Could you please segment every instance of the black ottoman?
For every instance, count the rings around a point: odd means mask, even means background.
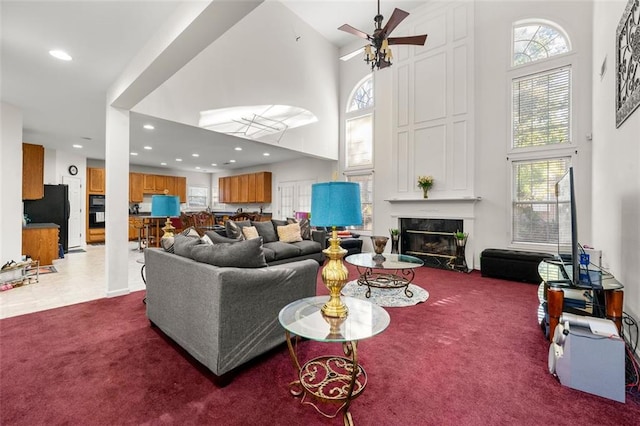
[[[543,259],[553,258],[554,255],[548,253],[513,250],[497,249],[485,249],[481,254],[481,276],[488,277],[539,284],[541,279],[538,273],[538,266]]]

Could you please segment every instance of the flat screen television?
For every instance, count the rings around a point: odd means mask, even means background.
[[[575,192],[573,168],[571,166],[565,174],[556,184],[558,239],[558,255],[564,267],[566,277],[573,285],[581,287],[601,287],[602,279],[601,271],[589,267],[590,262],[588,257],[584,252],[578,241],[578,228]]]

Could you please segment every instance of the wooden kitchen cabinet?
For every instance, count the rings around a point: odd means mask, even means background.
[[[103,228],[88,228],[87,231],[87,243],[93,243],[104,242],[105,240],[105,229]]]
[[[59,226],[55,224],[30,224],[22,228],[22,253],[29,256],[34,260],[39,260],[41,266],[51,265],[54,259],[58,259],[59,249]]]
[[[101,168],[87,168],[87,190],[89,194],[105,194],[105,169]]]
[[[143,198],[144,192],[143,188],[144,182],[144,175],[140,173],[129,173],[129,202],[134,203],[139,203],[143,202]]]
[[[167,189],[167,177],[163,175],[154,175],[154,181],[155,193],[158,194],[164,194],[164,190]],[[174,194],[168,193],[172,196]]]
[[[186,203],[187,201],[187,190],[186,177],[177,176],[176,179],[176,193],[180,198],[180,202],[182,203]]]
[[[143,177],[143,190],[145,194],[151,194],[155,193],[155,175],[149,174],[144,174]]]
[[[31,200],[42,199],[44,196],[44,146],[24,143],[22,145],[23,160],[22,189],[22,200]]]
[[[259,172],[248,174],[224,177],[219,178],[218,184],[219,196],[219,202],[224,203],[271,203],[272,194],[271,193],[271,181],[272,177],[271,172]]]

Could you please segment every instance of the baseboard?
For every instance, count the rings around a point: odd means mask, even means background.
[[[109,291],[105,294],[107,298],[116,297],[122,296],[130,294],[130,290],[127,288],[128,289],[122,289],[113,291]]]

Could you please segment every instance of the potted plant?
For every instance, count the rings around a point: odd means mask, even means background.
[[[428,175],[430,176],[418,176],[418,185],[423,191],[423,198],[428,198],[428,190],[432,187],[434,180],[433,176]]]
[[[459,246],[465,246],[468,235],[468,233],[462,232],[458,230],[454,233],[458,247]]]

